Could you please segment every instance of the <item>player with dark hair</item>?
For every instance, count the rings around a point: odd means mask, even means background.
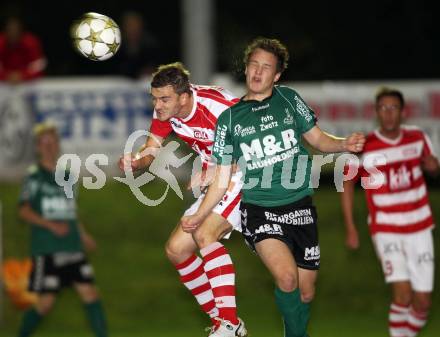
[[[241,319],[237,317],[235,293],[235,270],[230,256],[219,240],[228,236],[233,229],[240,230],[240,191],[242,184],[240,180],[240,172],[235,172],[229,187],[198,230],[192,233],[186,233],[178,223],[166,244],[166,254],[179,273],[181,282],[189,289],[201,307],[210,317],[213,325],[209,336],[216,337],[246,336],[247,332]],[[149,135],[143,148],[137,155],[128,154],[121,158],[119,165],[121,169],[139,170],[150,166],[165,139],[173,132],[197,152],[201,159],[203,171],[200,177],[192,177],[193,182],[200,180],[203,186],[209,177],[210,158],[214,139],[214,130],[219,114],[237,102],[236,98],[224,89],[219,87],[194,85],[189,82],[189,73],[180,62],[160,66],[153,76],[151,84],[151,94],[153,99],[154,113]],[[193,205],[186,211],[185,215],[194,214],[205,196],[203,192]],[[196,250],[200,251],[201,257],[196,255]]]
[[[54,125],[47,123],[36,125],[34,131],[39,164],[31,167],[24,183],[20,198],[19,217],[31,225],[31,250],[33,263],[29,290],[38,294],[38,299],[35,307],[24,313],[18,337],[28,337],[34,332],[42,318],[52,309],[59,291],[64,287],[73,286],[84,304],[85,310],[95,336],[100,337],[107,337],[106,320],[97,289],[94,283],[93,269],[86,256],[83,247],[91,250],[96,248],[96,243],[77,219],[75,198],[67,198],[63,188],[56,183],[55,176],[55,171],[60,150],[58,133]]]
[[[217,161],[217,173],[202,204],[194,215],[183,217],[181,221],[184,230],[191,232],[197,229],[215,204],[223,197],[233,167],[238,165],[243,174],[245,183],[242,192],[242,230],[248,245],[253,248],[274,277],[276,285],[275,298],[284,320],[286,337],[305,337],[309,315],[309,305],[313,298],[320,258],[317,228],[317,214],[311,198],[313,190],[309,187],[311,167],[311,159],[303,143],[302,137],[312,146],[322,152],[361,151],[363,146],[364,138],[362,134],[353,134],[347,138],[336,138],[323,133],[317,125],[314,113],[294,90],[283,86],[275,85],[287,65],[288,55],[287,48],[276,39],[258,38],[247,47],[244,56],[247,93],[238,103],[222,113],[218,120],[213,155]],[[297,182],[296,176],[303,174],[302,184]]]
[[[425,324],[431,304],[434,276],[434,253],[432,233],[434,222],[431,211],[423,171],[433,174],[438,174],[440,170],[438,160],[434,155],[431,143],[428,137],[423,131],[416,127],[402,125],[404,109],[404,97],[400,91],[384,87],[376,96],[376,112],[380,128],[367,135],[366,143],[360,159],[362,163],[366,157],[373,159],[377,156],[385,156],[387,162],[376,166],[384,179],[380,187],[371,188],[364,184],[369,212],[368,223],[376,251],[382,266],[386,282],[391,284],[392,300],[389,312],[389,336],[394,337],[415,337]],[[361,165],[357,175],[351,180],[344,182],[344,191],[342,195],[342,206],[346,229],[346,243],[349,248],[356,250],[359,246],[359,238],[353,216],[354,185],[358,178],[371,178],[371,174],[366,169],[367,165]]]

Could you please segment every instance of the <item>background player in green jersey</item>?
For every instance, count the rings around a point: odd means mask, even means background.
[[[243,172],[244,180],[242,203],[242,226],[246,241],[256,252],[273,276],[276,284],[275,298],[284,320],[286,337],[305,337],[309,316],[309,304],[314,296],[320,254],[317,231],[316,212],[311,200],[312,190],[309,186],[311,165],[311,160],[303,144],[303,138],[314,148],[322,152],[360,152],[366,139],[362,134],[355,133],[346,138],[337,138],[326,134],[317,126],[314,113],[293,89],[275,85],[287,65],[289,56],[286,48],[277,39],[257,38],[246,48],[244,57],[247,93],[238,103],[224,112],[218,119],[213,154],[217,161],[217,174],[196,214],[182,218],[182,227],[188,232],[194,231],[224,194],[231,172],[237,164]]]
[[[94,333],[99,337],[107,337],[107,331],[104,313],[94,281],[93,270],[86,257],[83,247],[91,250],[96,248],[96,243],[77,220],[75,198],[67,198],[62,187],[55,182],[55,171],[60,150],[58,133],[53,125],[47,123],[37,125],[34,130],[38,163],[32,167],[24,183],[20,198],[19,217],[31,225],[31,252],[33,263],[33,267],[29,285],[30,291],[36,292],[39,296],[35,307],[24,313],[18,336],[23,337],[31,335],[41,320],[52,308],[55,302],[57,293],[65,286],[73,286],[82,300],[88,318]]]

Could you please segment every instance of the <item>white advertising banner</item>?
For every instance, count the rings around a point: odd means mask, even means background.
[[[103,154],[108,157],[108,164],[103,170],[115,172],[115,163],[123,151],[127,138],[133,131],[148,128],[151,120],[152,112],[148,84],[115,77],[109,78],[68,78],[46,79],[21,86],[0,85],[0,180],[21,177],[32,158],[32,146],[31,128],[36,121],[52,120],[59,128],[62,141],[62,149],[64,153],[76,153],[83,161],[91,154]],[[321,128],[331,133],[343,136],[355,131],[369,132],[375,128],[374,97],[378,89],[385,85],[402,90],[407,102],[406,112],[408,124],[418,125],[430,135],[436,152],[440,154],[440,81],[399,81],[397,82],[335,82],[289,83],[288,85],[296,89],[318,115]],[[222,85],[239,95],[243,94],[244,85],[227,81],[215,80],[217,84]],[[144,139],[139,139],[136,147],[142,143]]]
[[[119,78],[65,78],[61,79],[47,79],[28,85],[18,87],[0,86],[0,128],[1,132],[0,159],[0,179],[12,178],[23,173],[23,168],[31,163],[32,149],[32,124],[49,120],[58,126],[61,137],[62,152],[67,153],[75,153],[84,161],[90,154],[105,154],[109,159],[109,168],[115,168],[116,161],[123,152],[125,143],[129,135],[135,130],[148,128],[152,114],[152,110],[146,84]],[[140,139],[136,146],[140,146],[144,139]]]

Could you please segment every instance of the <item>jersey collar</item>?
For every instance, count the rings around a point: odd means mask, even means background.
[[[248,100],[244,100],[244,99],[246,95],[242,96],[240,99],[240,101],[247,103],[262,103],[267,101],[271,99],[274,95],[276,89],[274,85],[271,95],[268,96],[262,100],[261,101],[252,99]]]
[[[383,142],[390,145],[397,145],[401,141],[403,136],[403,132],[401,128],[400,131],[400,132],[398,137],[394,139],[391,139],[385,136],[380,133],[379,129],[376,129],[374,132],[377,138],[378,138]]]

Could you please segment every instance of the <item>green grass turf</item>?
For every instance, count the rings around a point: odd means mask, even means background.
[[[176,273],[166,259],[163,247],[169,233],[191,200],[181,201],[172,191],[160,206],[148,207],[139,203],[124,184],[109,181],[101,191],[81,190],[79,202],[79,211],[82,221],[98,241],[99,247],[90,257],[95,267],[97,279],[107,313],[111,335],[117,337],[185,337],[206,336],[202,329],[208,325],[208,321],[186,289],[179,284]],[[380,267],[374,254],[365,223],[366,209],[363,195],[359,190],[356,196],[356,219],[361,231],[361,250],[350,253],[344,246],[344,234],[339,198],[333,187],[323,185],[315,195],[315,202],[318,207],[322,266],[319,277],[316,298],[313,305],[310,331],[311,337],[386,337],[389,293],[384,283]],[[239,315],[245,320],[250,332],[250,337],[282,337],[282,323],[273,300],[273,282],[257,257],[248,250],[239,235],[235,234],[226,244],[235,262],[237,273]],[[91,336],[79,301],[72,291],[66,290],[60,295],[54,311],[48,316],[35,336],[40,337],[84,337]],[[16,203],[19,187],[14,184],[0,184],[0,197],[4,210],[4,249],[6,257],[25,257],[28,250],[28,228],[16,218]],[[0,336],[14,336],[22,314],[7,301],[3,305],[4,313],[3,322],[0,327]],[[440,329],[440,296],[435,292],[434,303],[429,324],[419,337],[435,337]],[[159,184],[151,184],[143,189],[151,198],[160,196],[164,186]],[[431,201],[438,220],[440,217],[440,190],[432,190]],[[437,237],[437,248],[440,241]]]

